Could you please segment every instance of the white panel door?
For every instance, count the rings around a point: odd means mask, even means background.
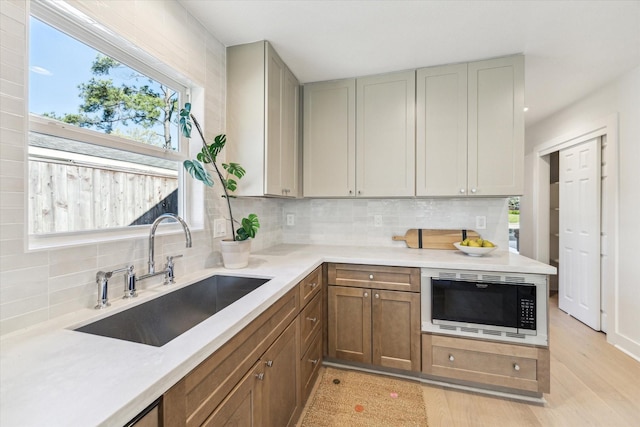
[[[600,330],[600,211],[600,171],[601,167],[599,139],[597,138],[560,151],[559,169],[560,175],[559,203],[560,209],[559,227],[560,235],[559,245],[560,249],[559,260],[560,269],[559,276],[559,308],[596,330]]]

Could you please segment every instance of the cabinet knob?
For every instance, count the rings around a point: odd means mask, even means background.
[[[376,293],[374,296],[376,297],[374,298],[379,298],[380,297],[379,294]]]
[[[273,360],[269,360],[265,362],[265,365],[268,367],[272,367],[273,365]]]
[[[475,194],[477,191],[477,189],[476,188],[472,188],[471,191],[471,193]]]
[[[317,285],[317,283],[315,282],[311,283],[306,283],[306,285],[311,287],[312,289],[316,287]]]
[[[516,363],[513,364],[513,368],[515,371],[519,371],[520,370],[520,366]]]
[[[450,354],[448,358],[450,362],[454,362],[455,359],[453,355]]]
[[[361,195],[362,193],[361,189],[360,191],[359,189],[357,192],[358,195]]]
[[[370,280],[373,280],[374,279],[374,275],[372,274],[370,274],[369,277]]]
[[[463,188],[461,188],[460,191],[461,194],[464,194],[465,193],[465,189]]]
[[[258,373],[256,375],[255,373],[255,377],[259,380],[262,381],[264,378],[264,373]]]
[[[364,292],[364,296],[365,298],[369,296],[367,292]]]
[[[353,191],[351,190],[349,190],[348,194],[351,195],[353,194]]]
[[[308,360],[311,364],[315,365],[317,364],[319,360],[317,359],[308,359]]]
[[[317,322],[317,318],[315,317],[311,318],[313,317],[306,317],[306,320],[308,320],[314,323]]]

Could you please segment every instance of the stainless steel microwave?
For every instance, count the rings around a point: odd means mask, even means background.
[[[427,332],[490,339],[513,342],[547,345],[547,322],[548,296],[546,275],[481,272],[450,270],[437,271],[422,269],[421,297],[422,331]]]
[[[471,281],[452,279],[441,279],[431,278],[431,319],[434,324],[445,324],[478,327],[489,327],[502,331],[528,335],[536,335],[536,303],[535,284],[511,284],[495,282]]]

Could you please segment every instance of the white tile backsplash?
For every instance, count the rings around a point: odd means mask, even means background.
[[[349,245],[356,244],[403,247],[406,243],[392,241],[392,235],[404,235],[407,230],[413,228],[436,229],[475,229],[476,216],[486,216],[486,230],[475,230],[484,237],[505,248],[508,246],[507,198],[462,198],[458,199],[329,199],[283,200],[281,224],[286,224],[286,214],[293,214],[295,218],[295,226],[282,226],[283,243],[296,244],[326,244]],[[373,220],[375,215],[382,215],[382,227],[376,227]]]

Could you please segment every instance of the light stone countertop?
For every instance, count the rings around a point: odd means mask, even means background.
[[[208,269],[176,279],[176,284],[169,287],[161,286],[142,292],[137,299],[111,301],[112,306],[105,310],[85,309],[19,332],[7,335],[0,340],[0,423],[3,427],[24,426],[111,426],[124,425],[243,328],[323,262],[335,262],[541,274],[556,274],[554,267],[500,249],[485,257],[470,257],[458,251],[376,247],[301,245],[279,245],[251,255],[249,267],[240,270]],[[214,274],[273,278],[258,289],[161,347],[156,347],[76,332],[69,329],[112,314],[197,281]]]

